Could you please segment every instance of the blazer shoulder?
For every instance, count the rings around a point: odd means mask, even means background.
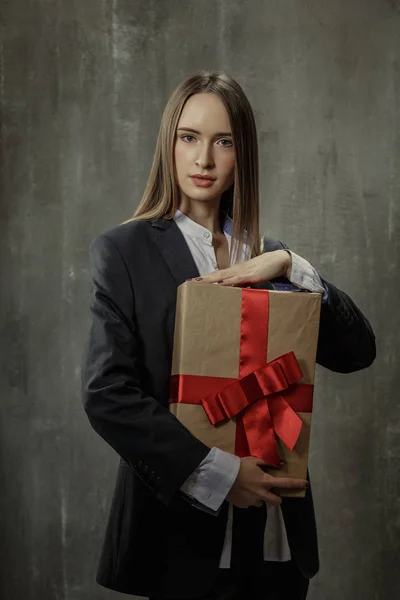
[[[90,247],[101,246],[108,242],[122,253],[126,250],[132,249],[132,245],[138,244],[142,245],[150,233],[152,228],[150,221],[144,221],[139,220],[135,221],[129,221],[105,230],[96,236],[91,242]]]
[[[282,242],[276,239],[266,235],[263,235],[261,239],[261,253],[284,249],[288,249],[288,246]]]

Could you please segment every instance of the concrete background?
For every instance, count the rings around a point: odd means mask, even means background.
[[[346,376],[318,370],[311,463],[321,549],[321,571],[311,583],[310,600],[384,600],[399,597],[400,507],[399,308],[400,76],[400,2],[385,0],[235,0],[171,1],[89,0],[3,0],[0,55],[1,151],[1,278],[0,595],[3,600],[108,600],[126,597],[98,587],[94,577],[118,459],[90,428],[79,400],[79,369],[88,323],[89,276],[88,245],[93,236],[131,216],[139,200],[150,168],[160,116],[169,94],[180,81],[200,68],[222,68],[241,82],[253,105],[259,130],[263,231],[281,239],[319,268],[325,277],[349,293],[371,321],[377,334],[378,358],[370,370]]]

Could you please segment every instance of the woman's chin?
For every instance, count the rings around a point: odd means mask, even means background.
[[[195,201],[203,202],[209,202],[215,200],[219,200],[221,196],[221,192],[212,191],[208,189],[201,189],[199,188],[195,190],[191,189],[192,190],[187,190],[180,188],[182,195],[186,197]]]

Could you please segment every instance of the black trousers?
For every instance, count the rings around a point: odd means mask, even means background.
[[[304,577],[292,560],[285,562],[265,562],[261,571],[258,575],[240,576],[235,576],[231,569],[221,569],[213,588],[207,594],[197,598],[197,600],[305,600],[307,595],[309,580]],[[192,600],[160,596],[151,596],[148,600]]]

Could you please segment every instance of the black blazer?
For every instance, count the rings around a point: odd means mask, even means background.
[[[106,231],[93,241],[90,248],[92,269],[91,326],[82,371],[84,406],[92,427],[121,457],[97,577],[101,585],[125,593],[147,596],[161,591],[170,596],[187,596],[205,594],[217,574],[227,520],[228,504],[225,500],[218,516],[211,515],[190,505],[179,490],[182,484],[209,452],[209,448],[194,437],[168,410],[168,402],[177,286],[199,274],[184,238],[174,221],[162,219],[155,221],[130,222]],[[322,307],[317,362],[330,370],[347,373],[368,367],[375,358],[375,338],[368,321],[345,293],[328,283],[329,299]],[[305,576],[312,577],[318,570],[318,548],[311,488],[304,499],[283,499],[282,507],[292,556]],[[265,237],[264,252],[285,247],[282,243]]]

